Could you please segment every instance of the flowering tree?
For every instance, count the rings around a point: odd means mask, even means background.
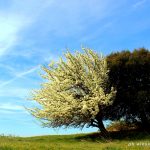
[[[40,89],[33,92],[32,99],[39,103],[41,106],[40,108],[36,107],[31,109],[31,113],[37,118],[41,119],[44,126],[51,127],[62,127],[60,126],[68,127],[72,126],[73,127],[81,127],[88,126],[98,127],[102,132],[106,131],[102,121],[103,117],[102,107],[106,106],[111,104],[116,92],[112,87],[109,91],[108,88],[109,83],[108,80],[108,72],[106,60],[103,56],[100,56],[91,50],[86,48],[85,48],[82,53],[76,52],[73,56],[69,51],[65,55],[66,60],[65,61],[61,59],[58,63],[52,63],[47,67],[42,67],[46,74],[42,76],[47,82],[43,83]]]

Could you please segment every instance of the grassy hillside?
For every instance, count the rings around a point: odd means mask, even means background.
[[[1,136],[0,137],[0,150],[149,150],[150,148],[150,136],[148,133],[135,131],[131,131],[114,131],[110,132],[110,135],[113,140],[107,140],[101,137],[101,135],[97,133],[86,134],[66,135],[55,135],[45,136],[27,137],[25,138],[21,137]]]

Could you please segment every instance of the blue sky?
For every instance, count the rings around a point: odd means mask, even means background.
[[[101,52],[106,55],[114,51],[118,51],[126,49],[132,50],[141,47],[150,48],[150,16],[149,18],[150,10],[150,0],[90,0],[77,0],[73,1],[69,0],[8,0],[0,0],[0,134],[9,134],[23,136],[27,136],[47,134],[57,134],[80,133],[81,129],[70,129],[66,130],[60,129],[42,128],[39,122],[28,113],[23,107],[30,107],[36,104],[28,100],[29,94],[32,89],[38,89],[43,81],[39,75],[41,65],[47,64],[51,60],[58,60],[63,54],[68,47],[72,53],[76,50],[80,50],[82,45],[83,46],[91,48],[98,52]],[[85,129],[82,132],[98,131],[96,128]]]

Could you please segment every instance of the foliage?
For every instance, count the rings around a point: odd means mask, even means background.
[[[150,115],[150,100],[149,102],[150,96],[150,52],[146,49],[142,48],[140,49],[136,49],[132,52],[128,51],[124,51],[110,54],[107,58],[108,66],[110,70],[109,75],[110,83],[116,88],[117,92],[116,97],[113,104],[111,108],[109,108],[109,114],[110,119],[115,120],[117,120],[121,118],[124,118],[129,121],[139,121],[139,120],[144,124],[148,126],[148,122]]]
[[[138,125],[139,124],[126,122],[122,120],[123,121],[115,121],[110,124],[107,128],[108,131],[126,131],[135,130],[139,130],[140,129]]]
[[[63,126],[67,127],[71,126],[76,127],[84,127],[85,125],[98,127],[99,128],[103,128],[102,123],[102,113],[103,107],[111,104],[116,93],[113,88],[108,88],[109,83],[108,78],[108,72],[106,60],[103,56],[100,56],[96,53],[89,49],[84,49],[83,53],[76,52],[74,55],[69,52],[68,51],[65,55],[66,60],[65,61],[61,59],[58,63],[52,63],[47,67],[42,67],[46,74],[42,76],[48,81],[43,83],[41,89],[35,91],[32,96],[32,100],[38,102],[41,106],[41,108],[34,108],[30,110],[33,115],[43,121],[43,125],[49,127],[58,127]]]

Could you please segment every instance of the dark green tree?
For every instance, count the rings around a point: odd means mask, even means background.
[[[113,103],[113,105],[108,108],[108,111],[105,111],[105,116],[112,120],[117,120],[121,118],[123,118],[127,121],[132,122],[136,121],[141,122],[143,127],[148,129],[150,126],[149,119],[150,121],[150,54],[149,50],[148,50],[144,48],[139,48],[141,49],[136,49],[132,52],[128,51],[128,50],[120,52],[110,54],[107,58],[108,66],[110,70],[109,75],[111,86],[115,87],[117,91],[116,97]]]

